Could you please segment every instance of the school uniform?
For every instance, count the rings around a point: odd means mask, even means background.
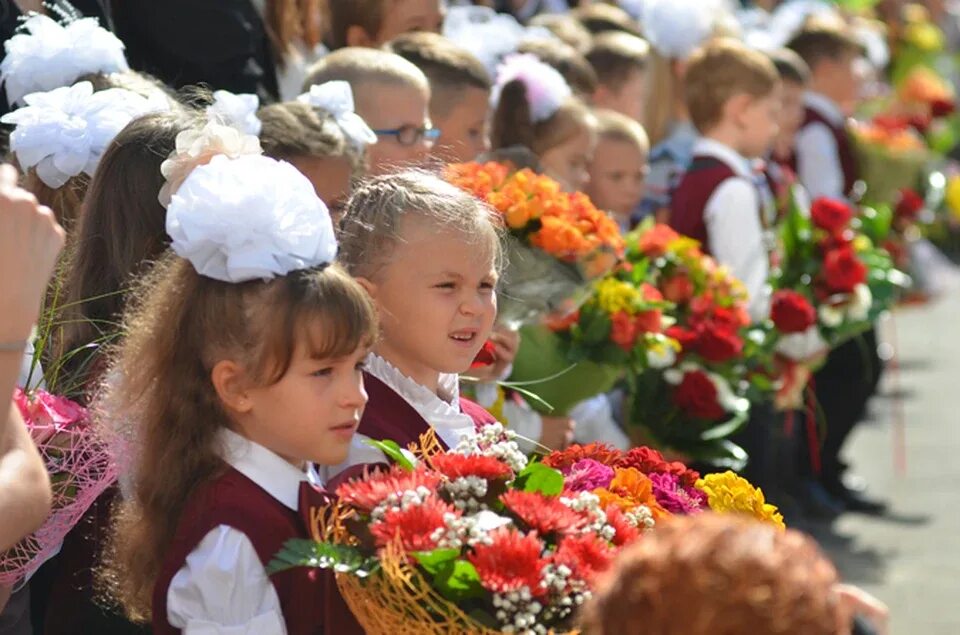
[[[836,103],[819,93],[809,92],[804,96],[805,108],[804,120],[796,137],[795,170],[799,179],[814,200],[823,196],[847,200],[854,190],[859,173],[853,142],[846,129],[846,118]]]
[[[650,170],[645,181],[644,196],[633,216],[638,221],[662,211],[670,209],[672,195],[693,158],[693,147],[700,134],[689,120],[673,125],[667,137],[651,148],[648,163]]]
[[[157,578],[153,598],[153,634],[203,633],[207,635],[315,635],[326,631],[324,624],[323,586],[326,580],[318,570],[302,567],[268,576],[265,567],[289,539],[310,537],[307,520],[310,507],[322,506],[330,500],[316,485],[316,479],[266,448],[225,429],[221,433],[223,457],[229,467],[222,475],[200,486],[187,501]]]

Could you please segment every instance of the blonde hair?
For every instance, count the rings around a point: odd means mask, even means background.
[[[303,89],[308,92],[311,86],[337,80],[346,81],[351,84],[355,92],[363,84],[391,84],[415,88],[425,94],[429,94],[429,83],[423,72],[412,63],[400,56],[383,50],[360,47],[346,47],[333,52],[314,63],[308,70]]]
[[[348,46],[347,37],[349,28],[353,26],[359,26],[372,38],[376,37],[382,26],[385,0],[328,0],[324,3],[327,7],[326,15],[328,22],[328,36],[330,47],[335,50]]]
[[[605,109],[595,109],[594,114],[597,121],[597,131],[600,138],[619,141],[633,145],[646,157],[649,153],[650,146],[648,137],[642,126],[635,120],[616,111]]]
[[[773,62],[764,54],[749,48],[737,40],[722,37],[695,52],[689,63],[685,79],[686,102],[692,122],[700,132],[706,132],[721,121],[724,107],[729,100],[735,96],[745,94],[755,98],[761,98],[771,94],[779,82],[779,76]]]
[[[522,42],[518,48],[518,52],[533,54],[544,63],[558,71],[574,92],[585,99],[591,97],[596,90],[598,83],[597,74],[582,53],[562,41],[554,39],[535,39]]]
[[[555,113],[545,120],[535,123],[531,123],[531,108],[527,95],[525,84],[518,79],[505,83],[501,91],[499,101],[492,115],[491,134],[491,148],[495,150],[517,146],[522,146],[530,150],[539,157],[545,152],[564,143],[585,130],[594,130],[596,123],[590,109],[578,98],[572,97],[565,101]]]
[[[265,155],[280,160],[285,160],[297,157],[338,158],[342,157],[347,159],[352,167],[355,176],[361,176],[364,165],[364,154],[356,149],[333,117],[327,111],[299,102],[285,102],[266,106],[256,113],[262,124],[260,135],[260,142]]]
[[[676,70],[675,61],[651,48],[648,59],[647,66],[649,74],[649,98],[644,111],[644,127],[649,137],[651,145],[655,146],[668,137],[675,117],[675,107],[682,94],[683,87]]]
[[[529,26],[544,28],[561,41],[570,46],[578,52],[583,53],[587,51],[591,44],[592,34],[582,23],[569,14],[545,13],[534,16],[529,22]]]
[[[372,278],[387,264],[396,246],[402,239],[403,223],[409,219],[425,221],[443,231],[454,231],[490,251],[498,271],[502,265],[501,226],[500,217],[482,201],[428,172],[417,170],[408,170],[374,178],[358,186],[348,202],[340,226],[338,259],[351,275]]]

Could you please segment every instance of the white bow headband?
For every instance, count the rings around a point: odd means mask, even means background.
[[[499,103],[503,88],[508,83],[515,80],[522,82],[526,91],[526,96],[530,106],[531,123],[538,123],[550,118],[556,113],[566,100],[572,96],[572,91],[562,75],[554,68],[544,63],[533,54],[514,54],[507,57],[498,68],[496,79],[491,95],[491,103],[495,109]]]
[[[302,94],[296,100],[316,108],[321,108],[331,115],[357,150],[362,151],[364,147],[377,142],[377,136],[364,120],[355,113],[355,108],[353,94],[349,83],[345,81],[332,81],[321,84],[311,86],[309,92]]]
[[[225,125],[231,126],[248,135],[259,136],[262,128],[262,123],[257,116],[260,104],[259,96],[252,94],[236,94],[223,90],[213,92],[214,102],[206,110],[207,115]]]

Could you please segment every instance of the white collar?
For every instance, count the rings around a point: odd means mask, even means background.
[[[818,113],[834,126],[841,127],[845,124],[845,117],[837,104],[831,99],[820,93],[809,91],[804,94],[804,104]]]
[[[721,161],[733,170],[738,176],[752,180],[754,175],[752,163],[732,148],[718,141],[704,137],[700,137],[695,143],[693,149],[694,156],[708,156]]]
[[[439,379],[439,391],[443,398],[404,374],[382,357],[372,353],[365,360],[367,372],[387,385],[411,405],[428,424],[433,427],[442,440],[450,447],[456,446],[464,434],[473,432],[475,428],[473,418],[461,412],[459,397],[459,375],[441,373]]]
[[[220,433],[221,446],[223,459],[232,467],[255,483],[274,498],[295,512],[299,506],[300,483],[309,479],[308,473],[298,468],[266,448],[224,427]]]

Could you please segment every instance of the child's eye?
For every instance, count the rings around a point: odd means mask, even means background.
[[[485,281],[486,282],[481,282],[480,287],[483,290],[492,290],[495,288],[495,284],[493,282]]]
[[[320,377],[326,377],[331,375],[333,371],[333,367],[325,367],[313,372],[313,376]]]
[[[455,289],[456,287],[456,283],[452,282],[446,282],[436,285],[436,288],[447,289]]]

